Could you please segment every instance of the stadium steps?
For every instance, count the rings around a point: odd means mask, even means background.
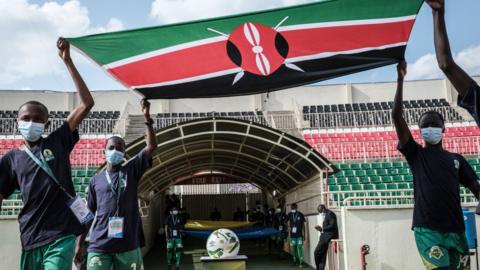
[[[130,115],[127,123],[125,136],[124,139],[127,144],[128,144],[139,138],[140,137],[144,137],[146,128],[144,122],[145,124],[144,116],[142,115]]]

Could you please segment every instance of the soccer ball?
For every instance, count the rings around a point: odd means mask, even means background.
[[[211,233],[207,240],[207,251],[210,257],[216,259],[227,258],[237,256],[240,246],[240,242],[238,238],[234,232],[230,230],[226,229],[219,229]]]

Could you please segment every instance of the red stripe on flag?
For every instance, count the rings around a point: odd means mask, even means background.
[[[226,52],[226,41],[221,41],[172,52],[131,63],[108,70],[114,75],[128,85],[133,86],[165,82],[193,77],[235,68],[238,68],[229,58]]]
[[[138,86],[156,84],[195,77],[236,68],[238,67],[229,59],[226,49],[226,41],[221,41],[172,52],[127,64],[107,70],[124,83],[131,86]],[[409,21],[390,23],[363,25],[329,27],[283,31],[282,35],[288,40],[289,52],[288,58],[307,56],[328,52],[332,53],[372,47],[377,47],[399,43],[407,41],[414,23],[414,19]]]
[[[329,52],[346,51],[370,47],[378,47],[384,45],[406,42],[409,36],[415,20],[408,20],[410,21],[379,24],[336,27],[318,28],[298,30],[294,30],[282,32],[289,44],[289,51],[288,58],[312,55],[324,52]]]

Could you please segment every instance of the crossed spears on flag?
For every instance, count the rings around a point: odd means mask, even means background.
[[[263,27],[263,25],[255,23],[247,22],[235,29],[234,32],[239,28],[243,27],[243,31],[244,37],[248,42],[251,46],[251,52],[244,52],[245,54],[253,52],[255,58],[256,68],[259,70],[253,70],[250,68],[245,69],[244,67],[240,67],[241,71],[237,73],[232,84],[234,85],[245,75],[245,71],[248,71],[258,75],[267,76],[271,75],[274,72],[282,65],[290,69],[302,72],[306,72],[294,64],[286,62],[286,56],[282,57],[283,62],[279,63],[274,63],[273,67],[271,62],[265,54],[265,49],[261,42],[261,38],[262,35],[257,27]],[[280,35],[279,28],[289,17],[287,16],[281,21],[273,28],[267,27],[274,30],[277,35]],[[227,38],[230,39],[232,35],[228,35],[220,31],[210,28],[206,29]],[[273,40],[274,45],[275,47],[275,40]]]

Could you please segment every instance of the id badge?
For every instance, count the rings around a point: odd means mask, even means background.
[[[279,231],[283,231],[283,226],[280,225],[279,227]]]
[[[71,210],[80,223],[83,225],[87,223],[92,220],[93,220],[93,214],[88,208],[86,204],[81,198],[77,196],[68,201],[68,206]]]
[[[173,230],[172,232],[172,236],[174,237],[178,237],[178,231],[177,230]]]
[[[124,218],[122,217],[109,217],[108,228],[108,237],[111,238],[123,238],[123,234]]]
[[[293,234],[297,233],[297,227],[292,227],[292,232]]]

